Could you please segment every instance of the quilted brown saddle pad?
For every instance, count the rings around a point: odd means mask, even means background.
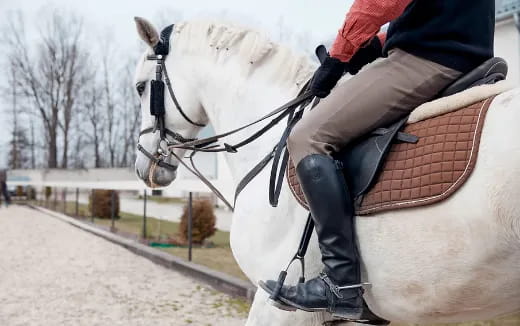
[[[476,163],[482,131],[484,125],[485,117],[493,98],[489,99],[458,110],[406,126],[403,132],[420,137],[416,144],[400,143],[393,145],[374,185],[365,195],[356,199],[356,214],[361,215],[366,215],[398,209],[423,206],[439,202],[447,198],[457,191],[469,177]],[[308,209],[306,201],[296,176],[294,164],[290,161],[286,173],[290,189],[299,203]]]

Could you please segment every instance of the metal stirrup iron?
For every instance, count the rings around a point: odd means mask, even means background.
[[[294,261],[299,261],[301,265],[301,275],[298,282],[303,284],[305,281],[305,256],[307,252],[310,241],[314,228],[314,222],[310,213],[309,213],[305,228],[296,254],[289,263],[285,270],[281,271],[279,275],[276,286],[269,298],[269,299],[273,301],[277,301],[281,290],[285,282],[288,270]]]

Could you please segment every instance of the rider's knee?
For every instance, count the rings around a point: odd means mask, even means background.
[[[292,153],[292,151],[297,151],[303,147],[305,147],[307,142],[308,133],[305,132],[305,128],[301,128],[303,124],[296,124],[296,125],[291,132],[288,138],[287,143],[290,152]]]

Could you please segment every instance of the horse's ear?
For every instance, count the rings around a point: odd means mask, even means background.
[[[153,25],[150,22],[143,18],[139,17],[134,17],[138,33],[142,40],[148,44],[151,48],[155,47],[159,42],[159,35],[157,31]]]

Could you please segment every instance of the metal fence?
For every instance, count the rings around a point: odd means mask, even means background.
[[[187,243],[183,245],[173,245],[167,241],[163,241],[162,236],[171,236],[167,229],[161,229],[161,224],[175,224],[179,222],[149,216],[148,207],[151,200],[163,197],[152,196],[149,190],[134,191],[128,190],[111,190],[110,201],[110,219],[101,219],[93,215],[94,208],[90,205],[96,205],[91,196],[94,189],[77,188],[43,187],[38,191],[33,186],[17,186],[12,196],[13,202],[27,203],[44,207],[64,214],[119,234],[153,246],[159,246],[185,248],[188,261],[192,261],[193,255],[193,199],[200,197],[208,199],[213,203],[213,199],[196,193],[188,192],[185,198],[180,199],[174,204],[178,207],[182,203],[187,211]],[[129,214],[120,208],[121,214],[117,215],[117,201],[121,194],[126,194],[125,198],[141,204],[142,210],[138,217],[135,211]],[[124,218],[120,215],[132,215],[131,220]],[[80,196],[88,196],[88,200],[81,200]],[[136,225],[138,218],[140,224],[138,232]],[[151,230],[152,225],[157,229]]]

